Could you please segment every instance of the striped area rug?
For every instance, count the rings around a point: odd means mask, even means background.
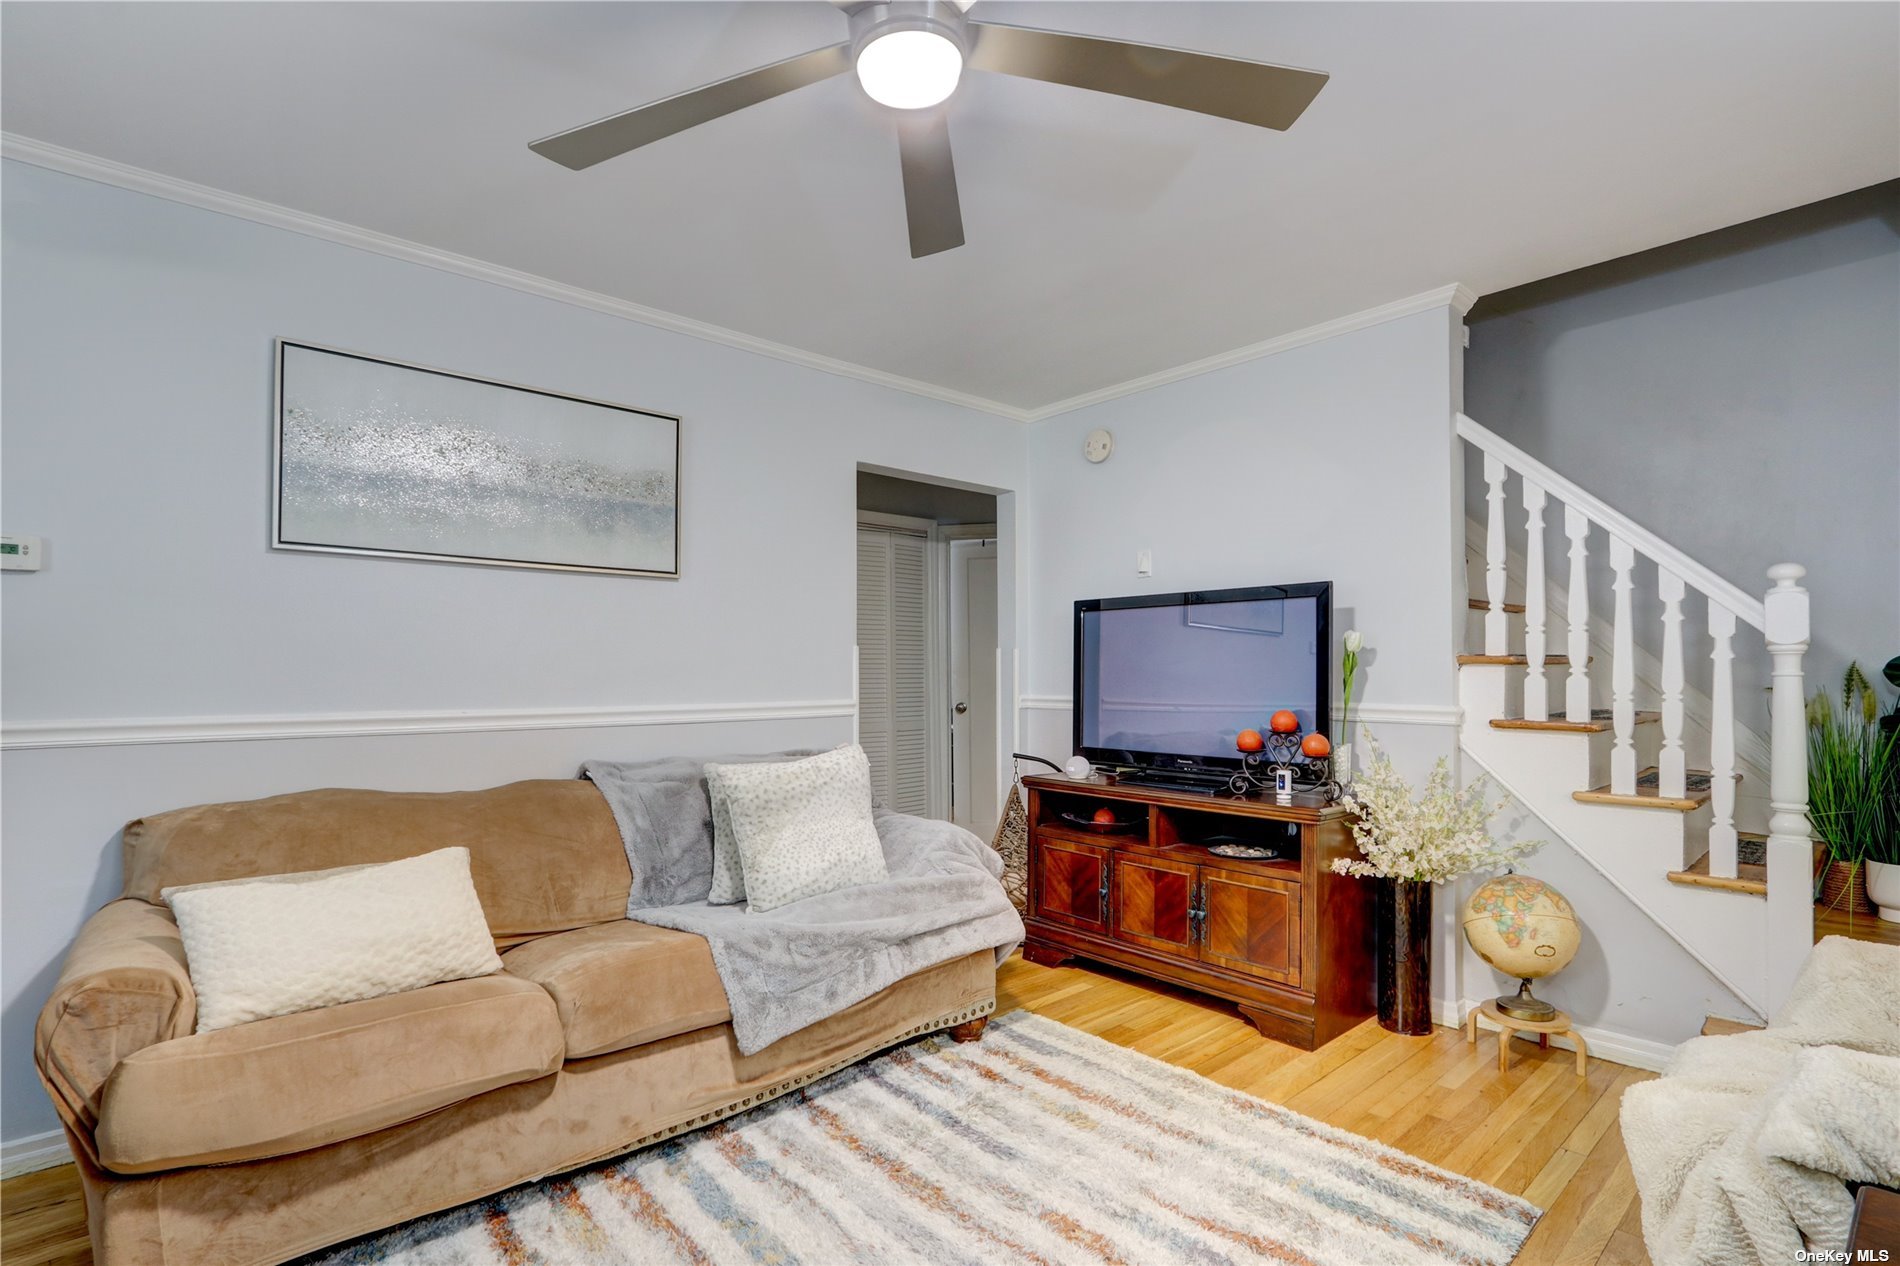
[[[959,1045],[940,1035],[898,1048],[759,1109],[596,1168],[533,1184],[317,1256],[325,1266],[564,1266],[596,1263],[821,1266],[917,1263],[1164,1264],[1250,1262],[1337,1264],[1509,1263],[1540,1212],[1511,1195],[1035,1015],[1019,1011],[993,1022],[980,1042]]]

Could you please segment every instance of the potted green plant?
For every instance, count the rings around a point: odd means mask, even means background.
[[[1868,895],[1869,865],[1878,866],[1883,895],[1893,878],[1888,868],[1900,865],[1896,792],[1900,785],[1900,725],[1884,725],[1874,685],[1855,662],[1845,671],[1838,703],[1821,690],[1809,701],[1808,722],[1810,822],[1825,844],[1827,859],[1817,886],[1817,899],[1824,907],[1873,914],[1875,907]],[[1887,665],[1888,675],[1900,673],[1899,659]],[[1894,894],[1896,904],[1889,906],[1900,919],[1900,894]]]
[[[1378,948],[1376,969],[1379,1018],[1383,1028],[1406,1036],[1430,1033],[1432,886],[1478,869],[1504,868],[1530,850],[1532,843],[1494,840],[1488,822],[1507,802],[1488,800],[1488,784],[1482,776],[1461,790],[1454,786],[1447,758],[1440,757],[1417,798],[1368,730],[1365,743],[1370,757],[1365,773],[1343,792],[1340,803],[1357,813],[1351,829],[1363,859],[1340,858],[1331,863],[1334,872],[1381,881],[1377,894]]]
[[[1866,887],[1881,919],[1900,923],[1900,694],[1896,694],[1892,707],[1878,720],[1876,744],[1884,744],[1886,749],[1885,830],[1871,843],[1866,859]],[[1900,691],[1900,655],[1888,660],[1882,675],[1889,685]]]

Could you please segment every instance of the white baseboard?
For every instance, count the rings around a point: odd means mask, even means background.
[[[0,1142],[0,1178],[8,1178],[53,1167],[70,1162],[73,1158],[63,1131],[57,1130]]]
[[[1589,1058],[1659,1073],[1676,1049],[1674,1045],[1598,1027],[1579,1026],[1578,1030],[1587,1045]],[[1434,998],[1432,1004],[1434,1022],[1447,1027],[1461,1027],[1465,1016],[1483,1000],[1454,1001]],[[1574,1051],[1574,1045],[1567,1037],[1553,1036],[1551,1046]],[[1481,1016],[1478,1025],[1483,1031],[1496,1031],[1497,1026]]]

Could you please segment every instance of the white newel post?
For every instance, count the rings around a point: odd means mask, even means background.
[[[1768,575],[1776,583],[1764,596],[1764,635],[1772,663],[1770,800],[1772,813],[1767,844],[1768,891],[1767,998],[1771,1020],[1788,1000],[1795,979],[1813,945],[1813,852],[1810,837],[1805,704],[1802,661],[1810,631],[1808,592],[1798,584],[1806,568],[1786,562],[1769,568]]]
[[[1586,565],[1586,540],[1590,523],[1583,512],[1567,504],[1564,511],[1564,530],[1569,542],[1569,563],[1567,613],[1569,623],[1567,646],[1569,664],[1565,697],[1565,719],[1574,723],[1588,723],[1591,719],[1588,671],[1589,645],[1589,613]]]
[[[1734,822],[1735,790],[1735,745],[1733,703],[1732,640],[1737,621],[1734,613],[1710,598],[1708,605],[1708,623],[1712,641],[1711,733],[1710,758],[1712,818],[1709,853],[1711,876],[1734,879],[1738,874],[1738,838]]]
[[[1505,607],[1507,567],[1504,482],[1506,469],[1502,461],[1489,453],[1483,455],[1483,471],[1487,486],[1486,589],[1488,607],[1484,619],[1484,653],[1490,657],[1507,654],[1507,625]]]
[[[1544,549],[1544,514],[1547,492],[1528,477],[1523,477],[1522,491],[1527,517],[1525,600],[1526,637],[1525,648],[1527,667],[1522,714],[1527,720],[1544,721],[1549,718],[1548,689],[1546,678],[1546,599]]]
[[[1685,595],[1684,581],[1666,567],[1659,566],[1658,587],[1663,606],[1663,638],[1661,672],[1661,715],[1662,741],[1658,759],[1658,779],[1660,796],[1682,798],[1686,791],[1686,760],[1683,739],[1684,713],[1684,673],[1682,639],[1682,601]]]
[[[1618,795],[1634,795],[1636,788],[1637,774],[1634,741],[1634,657],[1631,599],[1634,553],[1631,544],[1612,534],[1610,541],[1610,559],[1613,572],[1614,614],[1613,618],[1612,713],[1614,740],[1611,756],[1611,792]]]

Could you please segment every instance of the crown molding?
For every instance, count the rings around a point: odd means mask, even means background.
[[[805,701],[631,706],[616,708],[565,708],[522,710],[299,714],[47,721],[8,725],[0,731],[0,750],[9,750],[402,735],[614,728],[638,726],[723,724],[855,717],[857,704],[851,699]]]
[[[809,368],[1023,423],[1030,423],[1440,307],[1452,307],[1462,319],[1479,297],[1463,284],[1453,284],[1313,325],[1223,353],[1033,408],[1023,408],[805,350],[699,320],[360,227],[7,132],[0,132],[0,157],[428,267]]]
[[[1052,403],[1030,411],[1027,421],[1033,423],[1076,410],[1298,348],[1436,308],[1451,307],[1461,319],[1479,298],[1476,293],[1461,283],[1455,283],[1307,327],[1197,361],[1166,369]]]
[[[996,401],[794,347],[702,321],[404,239],[10,133],[0,132],[0,156],[73,176],[452,273],[805,367],[1022,422],[1031,420],[1028,411]]]

